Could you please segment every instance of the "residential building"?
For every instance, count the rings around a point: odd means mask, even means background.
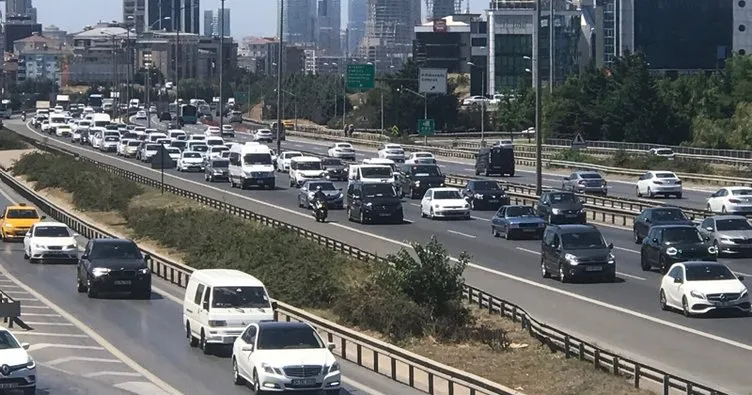
[[[415,28],[415,39],[413,47],[413,59],[422,67],[447,69],[448,73],[467,73],[471,71],[468,64],[471,60],[471,28],[470,23],[455,21],[452,16],[441,18],[444,22],[436,25],[436,20],[428,22]]]
[[[62,43],[68,43],[68,32],[60,29],[60,28],[54,25],[50,25],[43,28],[42,32],[42,36],[50,38],[58,41]]]
[[[111,24],[99,24],[92,27],[88,27],[83,31],[73,35],[73,57],[71,61],[69,70],[71,80],[84,84],[99,83],[106,84],[126,79],[132,71],[129,66],[129,54],[123,47],[132,47],[137,35],[130,35],[127,30],[117,25]]]
[[[206,38],[215,35],[216,29],[216,21],[214,11],[210,10],[205,10],[203,20],[203,34]]]
[[[264,66],[265,60],[270,57],[270,52],[274,49],[278,48],[277,44],[279,40],[275,37],[246,37],[239,42],[238,47],[238,66],[255,73],[266,73]]]
[[[284,9],[283,16],[284,26],[283,37],[286,43],[304,45],[311,45],[316,42],[315,28],[316,6],[316,0],[280,0],[284,2]]]
[[[216,18],[215,27],[216,31],[215,35],[220,35],[224,33],[225,38],[231,36],[231,8],[225,8],[224,10],[220,9],[216,13]]]
[[[19,66],[18,59],[13,53],[8,52],[4,52],[3,55],[2,80],[2,86],[5,90],[7,92],[9,88],[17,83],[17,78]]]
[[[123,22],[130,22],[138,34],[142,33],[146,28],[146,0],[123,0]]]
[[[348,23],[345,35],[345,41],[347,45],[346,49],[348,53],[355,53],[361,41],[365,35],[366,23],[368,15],[368,0],[348,0]]]
[[[338,55],[341,51],[340,42],[341,20],[341,4],[340,0],[318,0],[318,5],[317,18],[318,26],[317,49],[321,50],[330,55]]]
[[[186,33],[200,34],[200,5],[199,0],[148,0],[147,9],[147,26],[154,30],[161,30],[172,31],[179,30]],[[167,20],[163,19],[169,16],[171,18]]]
[[[35,33],[31,36],[14,42],[14,51],[17,55],[18,63],[17,81],[46,79],[56,82],[60,87],[62,84],[62,71],[67,61],[70,50],[65,43],[49,37],[45,37],[39,33]]]
[[[217,78],[219,74],[219,37],[200,37],[198,44],[198,52],[196,78],[210,79]],[[224,70],[230,70],[237,67],[238,55],[238,43],[231,38],[225,37],[223,41],[222,57]]]

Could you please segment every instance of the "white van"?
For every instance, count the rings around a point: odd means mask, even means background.
[[[108,114],[102,113],[95,113],[91,114],[91,122],[92,120],[94,126],[99,127],[104,127],[110,124],[111,122],[111,118]],[[84,119],[89,119],[87,114],[87,116],[88,117]]]
[[[299,187],[308,180],[325,179],[326,173],[323,169],[320,158],[309,156],[299,156],[291,158],[290,163],[289,173],[290,187]]]
[[[385,165],[378,165],[362,164],[360,165],[351,165],[349,168],[349,174],[348,176],[349,180],[359,180],[365,183],[385,183],[394,184],[395,182],[394,173],[392,167]]]
[[[211,352],[210,347],[214,345],[231,345],[242,333],[248,325],[254,322],[273,321],[276,302],[271,302],[264,284],[249,274],[237,270],[225,269],[205,269],[193,271],[187,286],[183,303],[183,322],[186,336],[190,338],[190,346],[200,346],[206,355]]]
[[[233,144],[230,149],[228,170],[229,174],[229,181],[232,187],[239,186],[242,190],[252,185],[257,185],[271,189],[275,189],[275,180],[274,167],[272,161],[271,150],[265,145],[250,142],[245,144]]]
[[[389,166],[391,167],[393,171],[397,171],[397,167],[395,161],[391,160],[392,159],[376,158],[368,158],[362,160],[362,164],[367,165],[382,165]]]

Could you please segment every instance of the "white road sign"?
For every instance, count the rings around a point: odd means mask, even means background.
[[[447,69],[427,68],[420,68],[419,77],[419,93],[428,94],[447,94]]]

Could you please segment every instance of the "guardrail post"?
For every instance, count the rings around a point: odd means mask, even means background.
[[[663,384],[662,382],[663,390],[663,394],[666,395],[670,395],[670,377],[668,374],[664,374],[663,379]]]
[[[694,394],[693,385],[692,383],[687,383],[686,392],[687,395],[692,395]]]
[[[358,365],[361,366],[362,366],[362,346],[359,344],[357,344],[356,347],[356,360]]]
[[[414,388],[414,366],[412,365],[408,365],[408,383],[411,388]]]
[[[447,381],[448,385],[448,395],[454,395],[454,382],[450,380]]]
[[[569,335],[565,335],[564,340],[564,347],[565,359],[569,359],[570,358],[570,354],[569,350],[570,346],[570,337]]]
[[[640,388],[640,382],[641,368],[639,364],[635,364],[634,369],[634,371],[633,384],[635,388]]]
[[[512,309],[512,316],[511,318],[513,322],[517,322],[517,306],[513,306]]]
[[[373,368],[376,373],[380,373],[379,368],[379,355],[377,351],[376,350],[372,350],[373,362]]]
[[[620,374],[620,370],[619,367],[620,361],[618,356],[614,356],[612,362],[613,374],[617,376],[621,375]]]
[[[392,380],[394,381],[398,381],[396,372],[397,368],[396,363],[397,362],[395,358],[394,357],[390,357],[390,375]]]
[[[434,395],[434,377],[433,373],[429,372],[428,373],[428,394],[433,395]]]
[[[594,368],[597,370],[599,370],[600,366],[600,350],[596,348],[594,351],[594,360],[593,358]]]
[[[581,342],[580,341],[578,348],[578,359],[582,361],[583,360],[585,359],[585,355],[584,344]]]
[[[342,359],[347,360],[347,347],[346,339],[342,338],[340,340],[341,343],[340,348],[342,351],[341,350],[341,355]]]

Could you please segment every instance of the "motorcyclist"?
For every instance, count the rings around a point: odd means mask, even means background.
[[[326,214],[327,207],[326,206],[326,195],[322,190],[321,186],[319,185],[317,186],[316,187],[316,191],[315,191],[313,196],[314,208],[320,203],[322,204],[322,208]]]
[[[24,110],[22,110],[21,117],[24,122],[26,119],[26,111]]]

